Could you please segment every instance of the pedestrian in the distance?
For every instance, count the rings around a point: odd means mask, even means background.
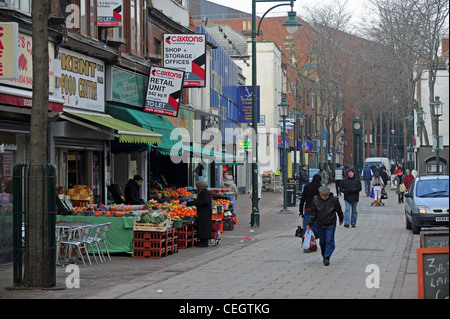
[[[328,175],[326,171],[323,166],[320,166],[318,174],[321,176],[322,180],[322,185],[326,186],[327,184],[328,186]]]
[[[350,168],[348,172],[348,177],[344,179],[341,185],[341,192],[344,193],[345,208],[344,221],[344,227],[348,228],[349,226],[356,227],[357,217],[357,208],[359,200],[359,192],[362,190],[360,178],[356,178],[354,169]]]
[[[404,176],[402,171],[400,170],[398,170],[398,172],[394,179],[394,184],[397,186],[396,191],[396,192],[398,196],[398,204],[400,204],[404,203],[404,193],[406,189],[404,182]]]
[[[340,164],[341,163],[337,163],[334,172],[334,178],[336,190],[336,194],[337,196],[341,196],[340,186],[344,177],[344,171]]]
[[[319,174],[315,174],[312,179],[312,182],[305,185],[302,193],[300,202],[299,207],[299,216],[303,216],[303,230],[302,237],[305,235],[307,224],[308,226],[311,215],[311,209],[312,201],[315,196],[319,195],[319,189],[321,186],[321,177]],[[317,225],[315,222],[312,226],[312,231],[317,239],[319,235],[317,231]]]
[[[366,198],[367,197],[370,195],[370,187],[373,175],[373,171],[372,170],[368,165],[367,163],[366,163],[362,173],[363,174],[363,178],[365,187]]]
[[[299,188],[302,193],[303,191],[303,187],[307,184],[309,180],[308,179],[308,174],[307,167],[306,165],[302,165],[299,176]]]
[[[328,186],[321,186],[319,189],[319,196],[315,196],[313,199],[311,209],[311,216],[306,230],[310,230],[313,224],[317,221],[319,236],[319,243],[325,267],[329,265],[331,256],[335,249],[335,233],[337,220],[336,215],[338,216],[340,225],[342,225],[344,217],[338,197],[334,197]]]
[[[370,205],[381,206],[381,197],[382,187],[384,187],[384,183],[383,180],[379,174],[378,171],[375,171],[375,173],[372,179],[372,184],[374,196],[374,202]]]
[[[410,189],[409,188],[409,187],[414,179],[415,178],[414,175],[411,174],[409,169],[406,169],[406,175],[404,177],[404,182],[406,190]]]

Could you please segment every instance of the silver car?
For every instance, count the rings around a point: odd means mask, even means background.
[[[433,174],[425,174],[423,175],[418,175],[413,181],[405,194],[405,207],[406,229],[412,229],[413,234],[419,234],[422,227],[449,227],[449,175]]]

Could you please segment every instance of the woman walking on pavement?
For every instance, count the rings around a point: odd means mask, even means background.
[[[397,174],[394,179],[394,184],[397,186],[396,191],[396,192],[398,196],[398,204],[400,204],[404,202],[404,197],[403,195],[406,189],[404,182],[404,178],[403,174],[401,170],[398,170]]]
[[[376,171],[373,178],[372,179],[372,184],[374,195],[374,201],[371,205],[371,206],[375,205],[376,206],[381,206],[381,195],[382,187],[384,187],[384,182],[380,175],[379,175],[378,171]]]
[[[344,221],[344,227],[348,228],[351,224],[352,227],[356,227],[357,215],[357,208],[359,200],[359,193],[362,189],[361,184],[361,180],[355,176],[355,172],[353,168],[348,169],[348,176],[343,181],[341,185],[341,192],[344,193],[345,208]]]
[[[327,186],[321,186],[319,189],[319,196],[314,196],[311,207],[311,216],[306,230],[310,230],[313,224],[317,221],[319,236],[319,242],[324,265],[328,266],[330,262],[330,258],[335,249],[335,240],[336,220],[337,222],[336,213],[339,218],[339,224],[342,225],[344,219],[342,209],[338,197],[334,197]]]

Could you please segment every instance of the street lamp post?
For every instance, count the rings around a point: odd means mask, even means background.
[[[290,2],[291,10],[288,15],[289,19],[282,25],[287,26],[288,33],[295,33],[298,26],[301,25],[295,18],[296,14],[293,10],[293,4],[295,0],[282,0],[278,1],[268,0],[252,0],[252,76],[252,127],[254,132],[255,142],[253,143],[252,150],[254,155],[252,161],[252,200],[251,227],[259,227],[260,223],[260,215],[258,205],[258,144],[256,140],[257,134],[257,126],[258,122],[257,113],[257,72],[256,49],[256,38],[259,33],[261,23],[264,17],[268,12],[277,7],[289,4],[282,4],[276,5],[265,12],[258,25],[258,30],[256,30],[256,2]]]
[[[408,168],[411,172],[414,168],[413,161],[413,152],[414,152],[413,147],[413,143],[414,123],[414,118],[413,111],[411,110],[406,118],[408,122],[409,139],[408,154]]]
[[[425,113],[423,109],[423,107],[419,107],[419,109],[417,112],[418,118],[419,132],[419,136],[420,146],[421,144],[422,146],[423,125],[424,127],[425,117]]]
[[[305,117],[303,113],[301,113],[299,117],[300,135],[300,165],[306,164],[304,162],[304,152],[303,147],[304,149],[303,136],[303,129],[305,125]]]
[[[287,208],[287,161],[286,138],[286,124],[287,110],[289,106],[289,105],[286,100],[283,96],[282,101],[278,106],[279,108],[279,115],[282,119],[283,127],[282,134],[283,162],[283,198],[283,209],[279,212],[284,213],[290,213],[290,212]]]
[[[431,104],[432,107],[434,107],[434,111],[436,119],[436,137],[435,135],[436,141],[436,150],[435,148],[436,154],[436,172],[440,174],[440,161],[439,156],[440,146],[439,125],[439,118],[442,114],[442,107],[443,103],[440,100],[439,96],[436,96],[434,101]]]

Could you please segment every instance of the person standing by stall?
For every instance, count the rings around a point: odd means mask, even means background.
[[[197,247],[209,247],[208,242],[211,237],[212,221],[212,198],[207,188],[207,184],[203,182],[197,182],[197,196],[196,200],[187,203],[188,206],[197,206],[197,236],[199,240]]]
[[[125,200],[125,204],[130,205],[141,205],[145,203],[145,201],[144,200],[140,198],[140,188],[143,182],[143,178],[139,175],[135,175],[133,178],[128,181],[125,187],[124,192]]]

